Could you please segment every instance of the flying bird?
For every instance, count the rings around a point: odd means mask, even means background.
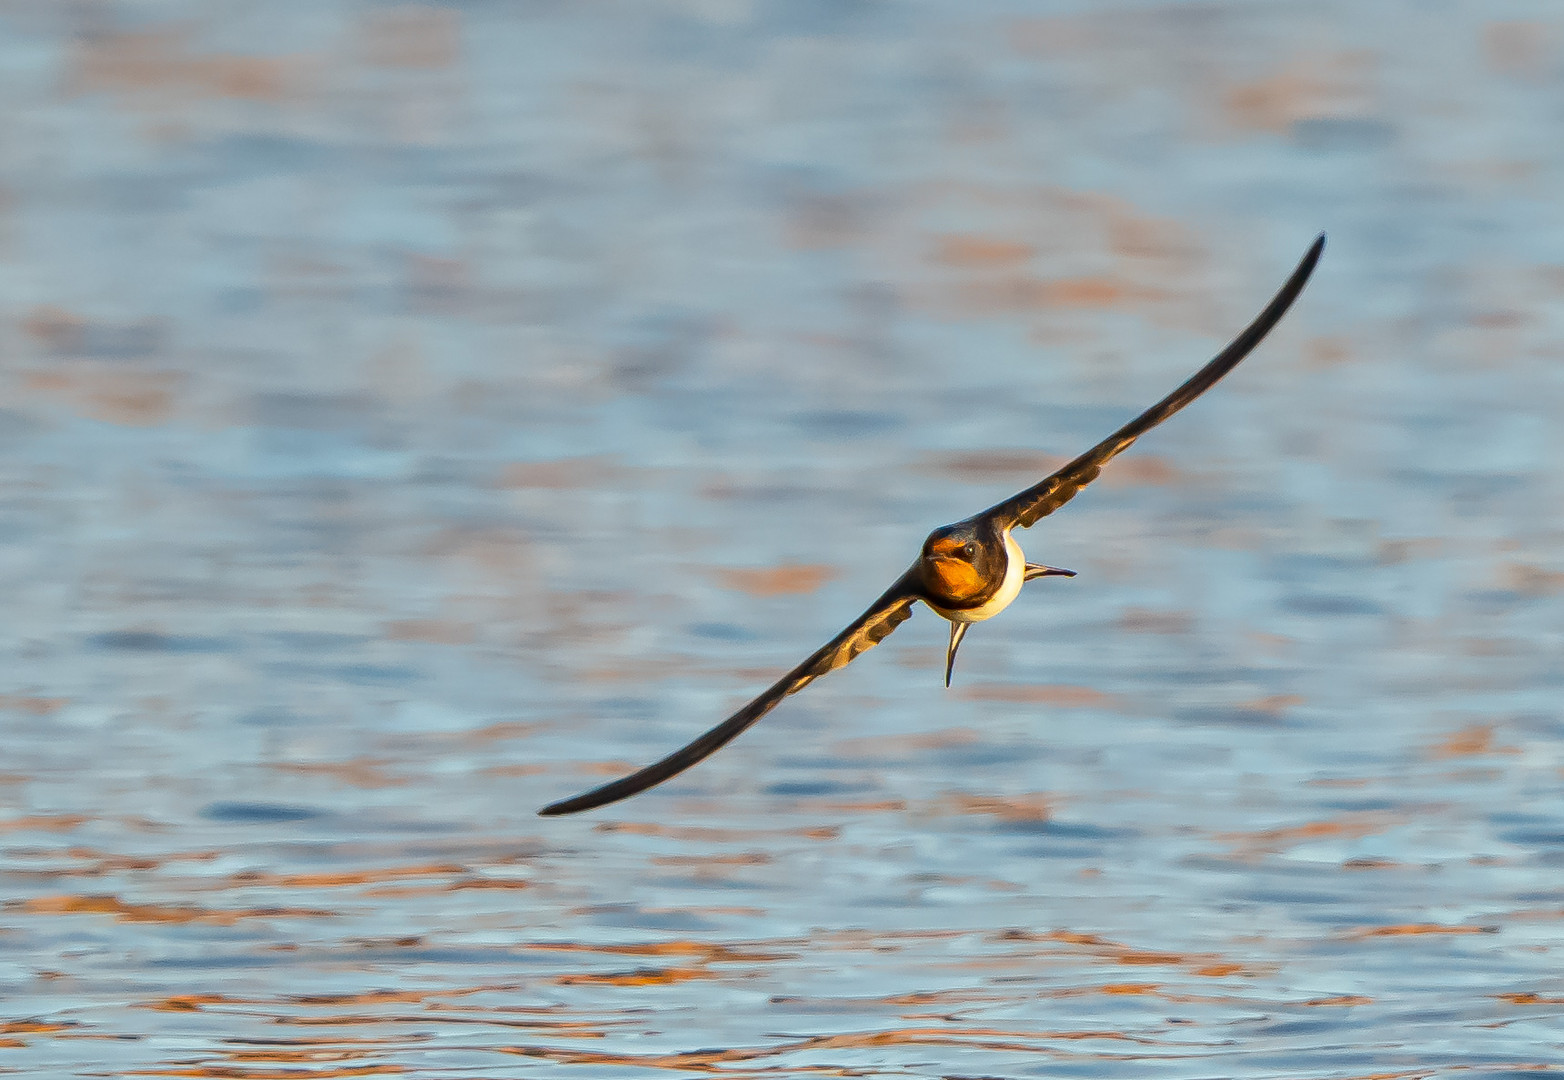
[[[1324,249],[1325,237],[1322,233],[1266,308],[1224,350],[1169,395],[1085,453],[1028,489],[975,515],[930,532],[916,561],[854,622],[739,711],[686,746],[632,774],[544,807],[539,813],[548,817],[580,812],[630,797],[673,777],[709,756],[776,707],[784,699],[874,647],[911,616],[913,605],[920,601],[950,623],[945,678],[948,687],[957,649],[970,624],[996,616],[1015,599],[1026,581],[1046,576],[1073,576],[1073,571],[1027,562],[1012,531],[1029,527],[1061,507],[1098,476],[1103,466],[1145,434],[1206,391],[1248,355],[1279,321],[1303,289]]]

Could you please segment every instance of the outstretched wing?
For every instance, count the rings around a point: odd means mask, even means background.
[[[1307,282],[1323,250],[1325,236],[1321,233],[1282,288],[1255,320],[1210,362],[1160,402],[1092,448],[1039,483],[978,515],[991,518],[1003,528],[1028,527],[1058,509],[1098,476],[1103,466],[1141,436],[1202,394],[1240,362],[1262,340],[1287,311]]]
[[[739,711],[686,746],[639,771],[586,792],[552,804],[539,811],[540,815],[551,816],[575,813],[624,799],[665,781],[706,758],[768,713],[787,696],[799,691],[819,677],[844,666],[864,652],[878,644],[911,615],[911,605],[919,598],[914,570],[909,570],[851,625]]]

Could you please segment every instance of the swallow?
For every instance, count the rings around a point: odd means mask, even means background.
[[[1104,466],[1145,434],[1201,395],[1243,360],[1280,320],[1304,288],[1322,252],[1326,237],[1321,233],[1270,303],[1225,349],[1169,395],[1080,456],[1031,487],[967,519],[934,530],[927,536],[918,559],[854,622],[740,710],[687,745],[639,771],[540,809],[541,816],[556,816],[588,810],[630,797],[665,781],[705,759],[775,708],[781,701],[827,673],[843,667],[879,643],[911,616],[913,606],[920,601],[950,623],[945,676],[948,687],[958,646],[970,625],[993,617],[1014,601],[1026,581],[1049,576],[1074,576],[1072,571],[1027,562],[1012,531],[1029,527],[1061,507],[1098,476]]]

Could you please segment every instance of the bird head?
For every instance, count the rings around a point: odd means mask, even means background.
[[[998,586],[1004,576],[1007,560],[1002,536],[985,534],[974,522],[963,522],[936,529],[925,540],[920,560],[920,567],[924,585],[931,597],[943,605],[957,607],[978,599]]]

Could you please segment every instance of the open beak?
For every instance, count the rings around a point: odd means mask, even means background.
[[[958,647],[970,624],[953,620],[950,624],[950,635],[947,654],[947,662],[945,676],[945,687],[950,688],[954,661]]]
[[[1027,563],[1025,567],[1024,581],[1028,581],[1038,577],[1053,576],[1062,576],[1071,577],[1076,576],[1076,571],[1038,564]]]

